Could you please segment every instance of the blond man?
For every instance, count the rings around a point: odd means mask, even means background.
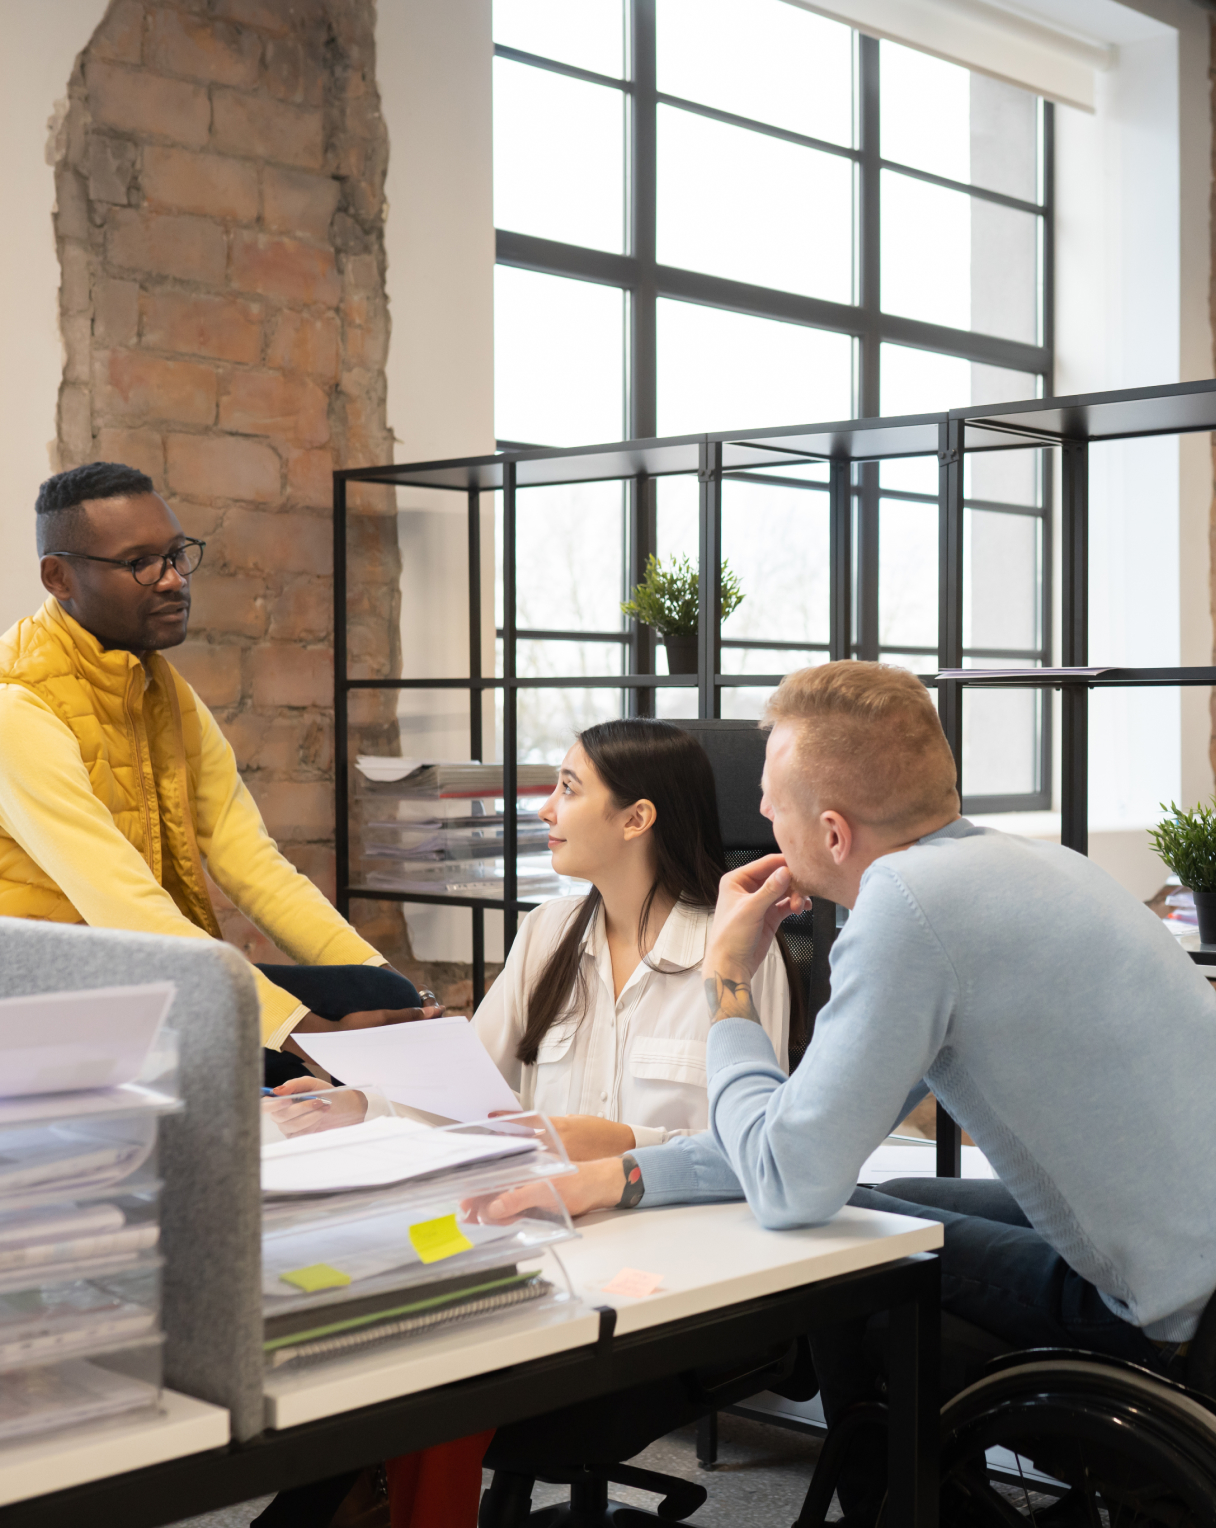
[[[929,694],[909,672],[871,663],[834,663],[788,675],[770,702],[763,805],[782,851],[725,876],[702,974],[713,1021],[707,1049],[711,1127],[705,1134],[585,1166],[566,1191],[572,1210],[745,1197],[761,1223],[777,1229],[826,1221],[848,1201],[942,1220],[943,1307],[1017,1348],[1044,1345],[1094,1348],[1162,1370],[1193,1331],[1216,1282],[1210,1247],[1216,1242],[1216,1001],[1207,983],[1158,918],[1088,859],[1062,847],[977,827],[960,816],[954,764]],[[781,919],[816,894],[851,909],[831,957],[831,994],[800,1068],[786,1079],[756,1018],[749,985]],[[910,1106],[930,1088],[988,1156],[1000,1181],[904,1180],[876,1192],[854,1188],[863,1163]],[[829,1420],[848,1402],[874,1394],[857,1330],[810,1334]],[[876,1513],[884,1468],[879,1457],[841,1486],[842,1504],[862,1522]]]

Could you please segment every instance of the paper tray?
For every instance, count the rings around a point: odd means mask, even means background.
[[[263,1309],[265,1317],[342,1304],[352,1299],[389,1290],[405,1290],[443,1278],[533,1259],[544,1249],[577,1236],[559,1197],[549,1184],[550,1205],[535,1207],[510,1226],[482,1226],[462,1217],[459,1200],[409,1200],[362,1216],[322,1217],[263,1232]],[[411,1240],[411,1228],[444,1222],[445,1217],[455,1217],[452,1229],[471,1246],[437,1260],[424,1262]],[[304,1290],[282,1276],[307,1270],[332,1270],[315,1274],[322,1286]]]
[[[62,1360],[127,1347],[159,1334],[160,1298],[160,1259],[95,1279],[73,1278],[51,1281],[0,1296],[0,1372],[43,1366]]]

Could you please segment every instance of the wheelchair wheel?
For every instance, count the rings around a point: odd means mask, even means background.
[[[1202,1398],[1139,1367],[1092,1356],[1044,1353],[1000,1359],[998,1368],[951,1400],[942,1411],[941,1528],[1216,1528],[1216,1416]]]

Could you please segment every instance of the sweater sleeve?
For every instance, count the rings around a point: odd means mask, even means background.
[[[857,906],[831,951],[832,997],[818,1016],[813,1040],[799,1069],[787,1080],[764,1030],[748,1020],[730,1019],[712,1026],[707,1048],[710,1124],[714,1140],[731,1165],[759,1222],[772,1229],[825,1222],[848,1201],[865,1158],[883,1141],[908,1096],[929,1069],[944,1040],[960,997],[956,973],[929,923],[902,880],[879,862],[866,872]]]
[[[199,847],[210,874],[236,907],[297,963],[309,965],[384,964],[384,958],[340,915],[318,888],[286,859],[268,833],[258,808],[238,772],[234,752],[207,708],[195,697],[202,729],[202,755],[195,809]],[[306,1010],[296,999],[255,972],[261,979],[263,1044],[279,1048]]]
[[[657,1207],[671,1204],[738,1200],[744,1197],[743,1189],[726,1156],[708,1132],[671,1137],[666,1143],[642,1144],[631,1153],[641,1170],[644,1193],[643,1206]]]

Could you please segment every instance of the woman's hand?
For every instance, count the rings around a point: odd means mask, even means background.
[[[262,1098],[263,1109],[284,1136],[290,1137],[348,1126],[362,1122],[367,1112],[366,1094],[354,1089],[335,1089],[332,1083],[309,1078],[293,1078],[275,1088],[273,1095]],[[292,1094],[329,1094],[324,1098],[306,1097],[295,1103]]]
[[[559,1136],[571,1161],[584,1162],[622,1154],[635,1148],[636,1140],[631,1126],[590,1115],[551,1116],[551,1124]]]
[[[613,1158],[587,1163],[574,1174],[525,1184],[496,1196],[466,1201],[461,1207],[465,1219],[484,1224],[504,1224],[526,1216],[529,1210],[539,1206],[552,1208],[552,1192],[556,1191],[573,1218],[594,1210],[616,1207],[625,1189],[625,1171],[620,1157]]]

